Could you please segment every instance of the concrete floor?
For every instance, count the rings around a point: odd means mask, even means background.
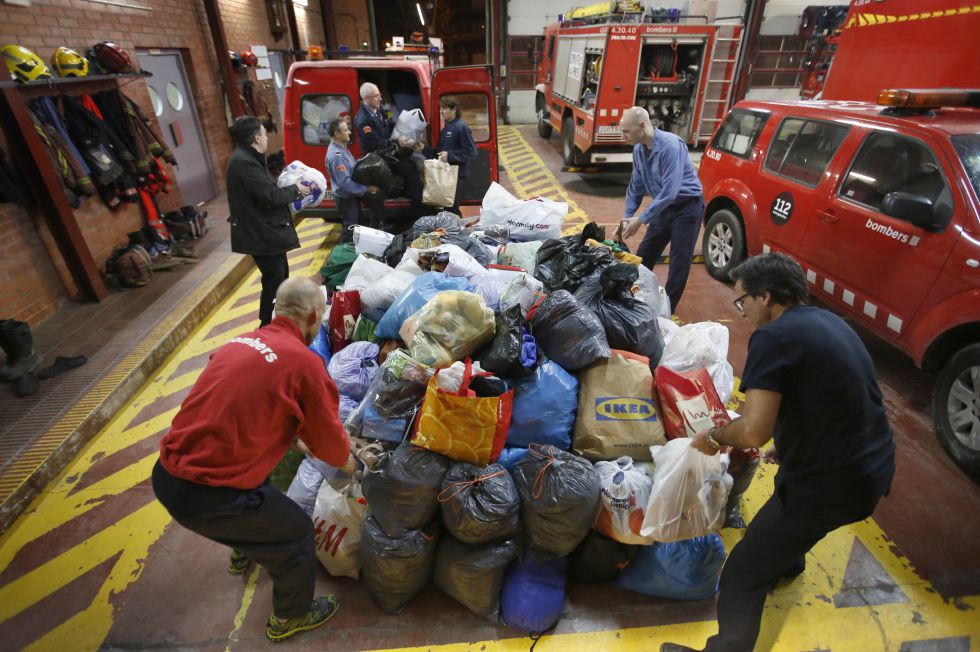
[[[268,650],[262,629],[271,607],[271,583],[263,570],[253,568],[243,578],[226,575],[227,549],[192,535],[174,523],[154,499],[148,481],[158,442],[212,349],[254,324],[258,291],[254,273],[187,338],[143,388],[43,492],[30,508],[0,539],[0,639],[3,649],[77,650],[120,649]],[[877,368],[898,445],[898,471],[891,496],[882,503],[872,519],[835,532],[813,550],[802,578],[776,589],[767,606],[758,650],[913,651],[975,649],[980,643],[980,518],[980,490],[948,460],[936,441],[928,414],[931,380],[896,351],[865,335]],[[385,615],[372,604],[363,586],[353,580],[329,578],[321,569],[317,589],[339,593],[344,605],[328,626],[287,644],[296,649],[363,650],[389,649],[526,650],[532,642],[516,631],[474,617],[431,585],[399,616]],[[663,639],[699,645],[715,630],[713,602],[674,602],[631,594],[607,585],[569,587],[565,613],[555,632],[540,641],[535,650],[656,650]],[[542,142],[531,127],[502,129],[500,144],[504,184],[523,196],[542,195],[570,202],[569,226],[591,219],[614,226],[621,215],[628,172],[585,176],[561,172],[558,139]],[[729,360],[740,375],[750,328],[731,305],[732,292],[696,266],[678,315],[685,322],[713,320],[729,326],[731,337]],[[290,257],[292,274],[316,274],[337,230],[311,221],[300,226],[303,247]],[[771,494],[773,469],[764,468],[745,498],[744,511],[749,518]],[[739,540],[740,531],[721,531],[728,549]],[[663,279],[667,267],[655,269]]]

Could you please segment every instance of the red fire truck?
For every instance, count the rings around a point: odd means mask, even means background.
[[[544,30],[544,52],[537,72],[536,103],[539,136],[549,139],[555,129],[561,133],[564,163],[569,166],[631,162],[631,151],[618,125],[624,110],[634,105],[646,108],[662,129],[675,133],[691,145],[706,143],[727,112],[741,41],[741,23],[689,24],[650,21],[682,18],[661,16],[642,9],[637,2],[606,2],[569,12]]]

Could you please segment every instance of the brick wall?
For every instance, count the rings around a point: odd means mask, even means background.
[[[11,43],[27,46],[47,62],[56,48],[63,45],[83,52],[100,40],[113,40],[135,57],[136,49],[175,49],[181,52],[220,193],[224,191],[224,172],[231,147],[228,133],[224,98],[213,52],[206,14],[199,0],[132,0],[128,3],[152,8],[146,11],[78,0],[35,0],[28,8],[0,4],[0,45]],[[12,317],[37,323],[54,312],[63,301],[80,298],[78,291],[43,219],[11,204],[0,204],[0,318]],[[96,197],[86,199],[74,215],[97,264],[102,265],[114,246],[126,241],[126,234],[143,224],[138,206],[128,205],[113,213]],[[229,47],[240,52],[257,43],[272,50],[289,48],[288,34],[277,41],[270,34],[264,0],[222,0],[220,5]],[[324,43],[318,2],[308,9],[296,5],[301,46]],[[129,81],[122,91],[139,103],[146,116],[154,116],[143,80]],[[278,120],[278,106],[271,82],[260,82],[261,93]],[[182,204],[179,189],[158,197],[163,212]],[[281,148],[281,134],[272,134],[270,148]],[[241,83],[255,72],[239,73]]]
[[[337,33],[338,45],[345,45],[353,49],[360,49],[363,42],[371,43],[371,30],[366,0],[333,0],[335,29]],[[385,40],[389,40],[391,35],[385,36],[378,34],[378,48],[383,49]],[[375,1],[375,11],[383,11],[383,3]]]

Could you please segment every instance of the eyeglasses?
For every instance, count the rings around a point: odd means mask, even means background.
[[[744,312],[744,298],[751,296],[751,293],[745,293],[733,301],[733,305],[736,307],[739,312]]]

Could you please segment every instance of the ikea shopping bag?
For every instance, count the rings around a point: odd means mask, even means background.
[[[625,455],[636,461],[651,461],[650,446],[665,443],[664,432],[653,397],[653,377],[650,371],[647,358],[625,351],[613,350],[611,357],[596,362],[584,369],[579,376],[579,391],[578,412],[573,434],[573,450],[590,460],[614,460]]]
[[[439,207],[452,207],[455,203],[456,188],[458,180],[458,173],[459,167],[436,159],[427,159],[424,163],[424,183],[422,203],[428,205]]]

